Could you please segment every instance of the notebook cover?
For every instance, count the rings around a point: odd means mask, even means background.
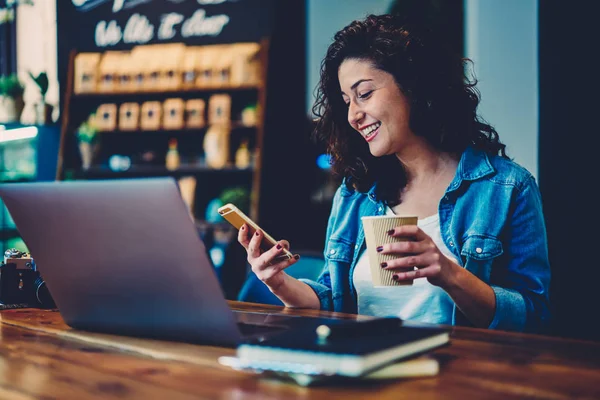
[[[240,345],[236,354],[245,365],[280,371],[312,373],[324,373],[356,376],[396,360],[406,358],[433,349],[449,342],[449,329],[435,327],[424,327],[382,324],[383,318],[374,321],[346,323],[332,325],[335,335],[325,339],[317,334],[317,329],[293,329],[260,342],[256,341]]]
[[[261,342],[255,341],[244,345],[256,348],[278,348],[282,349],[347,355],[362,356],[377,352],[402,345],[406,345],[438,335],[447,334],[448,330],[443,328],[411,327],[403,326],[396,332],[386,332],[379,334],[373,334],[361,336],[348,336],[320,342],[315,330],[295,329],[273,337]]]

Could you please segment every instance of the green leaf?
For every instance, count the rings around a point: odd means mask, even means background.
[[[2,95],[14,98],[22,96],[24,91],[24,87],[16,74],[13,74],[8,76],[0,76],[0,95]]]

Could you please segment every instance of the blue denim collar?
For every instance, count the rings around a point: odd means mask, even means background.
[[[488,155],[483,151],[468,147],[463,153],[458,165],[456,174],[454,178],[447,189],[447,192],[455,190],[459,187],[463,181],[471,181],[479,179],[495,173],[496,171],[491,163]],[[376,195],[377,182],[366,193],[370,201],[377,205],[381,204]],[[356,192],[347,188],[345,184],[346,178],[342,188],[342,196],[352,196]]]
[[[495,173],[496,171],[491,163],[488,155],[483,151],[475,149],[469,146],[463,153],[458,165],[456,174],[453,180],[447,189],[447,191],[452,191],[457,189],[464,180],[471,181],[479,179]],[[367,193],[368,198],[374,203],[379,205],[381,203],[377,198],[376,194],[377,182],[369,190]]]
[[[483,151],[468,147],[463,153],[458,165],[456,174],[447,191],[451,191],[457,189],[461,184],[465,180],[471,181],[479,179],[492,174],[496,172],[489,159],[488,155]]]

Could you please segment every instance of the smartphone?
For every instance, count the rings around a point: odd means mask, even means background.
[[[263,239],[260,245],[261,252],[269,251],[272,247],[277,245],[277,241],[260,227],[246,215],[234,205],[229,203],[217,209],[219,214],[238,230],[245,223],[248,227],[250,235],[253,235],[257,229],[263,231]],[[293,254],[284,248],[282,255],[275,258],[275,261],[279,262],[283,260],[288,260],[293,258]]]

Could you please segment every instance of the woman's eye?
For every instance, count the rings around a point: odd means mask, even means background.
[[[361,99],[365,99],[369,97],[371,97],[369,96],[373,93],[372,89],[371,91],[366,92],[362,94],[359,94],[358,98],[359,97]]]

